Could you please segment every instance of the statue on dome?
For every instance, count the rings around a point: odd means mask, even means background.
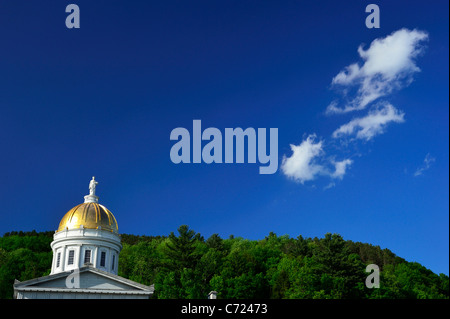
[[[93,176],[91,181],[90,182],[89,186],[90,194],[88,195],[94,195],[95,197],[95,193],[96,185],[99,183],[95,180],[95,176]]]

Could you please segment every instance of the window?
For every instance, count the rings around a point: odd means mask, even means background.
[[[73,265],[74,263],[74,250],[70,250],[68,256],[68,265]]]
[[[84,263],[90,263],[91,261],[91,250],[85,250]]]
[[[115,259],[115,255],[113,255],[112,258],[112,262],[111,269],[114,270]]]
[[[57,254],[57,258],[56,267],[59,268],[60,266],[61,252],[58,252]]]
[[[106,261],[106,252],[104,251],[101,252],[100,265],[101,267],[105,267]]]

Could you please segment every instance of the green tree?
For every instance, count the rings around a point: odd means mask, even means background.
[[[210,248],[212,248],[220,251],[224,249],[223,240],[218,234],[212,234],[206,241],[206,245]]]
[[[197,260],[197,256],[195,253],[196,246],[195,245],[196,241],[200,239],[198,235],[186,225],[181,225],[178,229],[179,237],[175,236],[173,232],[169,235],[169,241],[166,246],[166,255],[168,256],[173,267],[180,269],[187,268],[194,268]]]

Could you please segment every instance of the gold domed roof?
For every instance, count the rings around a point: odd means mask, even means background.
[[[117,222],[114,216],[107,208],[102,205],[95,202],[86,202],[81,204],[74,207],[65,214],[60,223],[57,232],[65,230],[66,226],[69,230],[79,228],[82,224],[84,228],[93,229],[98,229],[110,231],[118,234],[118,227]]]

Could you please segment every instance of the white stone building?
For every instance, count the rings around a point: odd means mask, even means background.
[[[90,194],[85,196],[85,202],[76,206],[67,212],[62,219],[54,235],[54,239],[51,245],[53,252],[53,259],[50,275],[21,282],[16,280],[14,284],[14,298],[21,299],[76,299],[130,298],[149,299],[155,290],[153,286],[146,286],[118,276],[118,262],[121,246],[117,222],[113,214],[104,206],[98,203],[99,197],[95,195],[96,183],[94,176],[89,185]]]

